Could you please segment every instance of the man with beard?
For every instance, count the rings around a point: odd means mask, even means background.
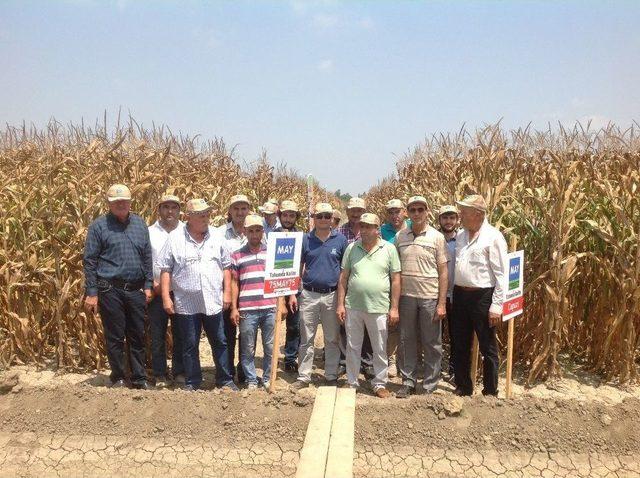
[[[450,349],[449,356],[449,381],[455,384],[454,373],[454,351],[453,336],[451,332],[452,318],[452,304],[451,300],[452,296],[454,282],[455,262],[454,262],[456,242],[456,235],[459,222],[459,218],[457,208],[451,205],[445,205],[440,208],[438,218],[440,231],[444,236],[449,255],[448,270],[448,287],[446,304],[447,318],[447,326],[449,338],[449,345]]]

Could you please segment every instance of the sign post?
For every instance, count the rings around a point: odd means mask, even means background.
[[[513,353],[514,331],[515,324],[513,318],[523,313],[524,303],[523,288],[524,250],[509,253],[508,258],[508,266],[505,282],[505,300],[503,304],[503,321],[508,321],[507,362],[505,393],[507,399],[511,398],[511,394],[513,359]],[[516,239],[514,238],[511,245],[512,250],[516,248]]]
[[[273,351],[271,362],[271,375],[269,389],[270,394],[274,392],[277,376],[277,369],[279,356],[281,323],[287,313],[284,297],[297,294],[300,283],[300,266],[303,232],[271,232],[267,238],[267,254],[265,267],[264,298],[278,298],[275,321]]]

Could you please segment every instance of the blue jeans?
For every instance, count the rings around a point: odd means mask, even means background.
[[[191,385],[198,388],[202,382],[202,374],[199,356],[199,345],[202,328],[204,328],[207,338],[212,349],[216,372],[216,385],[224,386],[233,382],[231,368],[228,359],[227,342],[224,330],[223,314],[221,312],[215,315],[196,314],[190,315],[182,315],[178,314],[174,316],[183,345],[183,363],[185,378],[185,385]]]
[[[258,329],[262,330],[261,331],[264,354],[263,359],[263,375],[262,380],[265,384],[269,382],[271,371],[271,362],[273,350],[273,346],[275,319],[275,309],[259,309],[253,310],[240,311],[241,317],[240,321],[241,347],[241,364],[248,384],[258,384],[256,373],[255,360],[256,339]]]
[[[286,317],[286,335],[284,351],[285,360],[285,364],[297,365],[298,357],[298,350],[300,346],[300,334],[299,311],[298,309],[293,315],[289,310]]]
[[[167,376],[166,343],[166,335],[169,319],[168,315],[163,308],[162,297],[156,296],[148,305],[147,311],[149,320],[149,329],[151,337],[151,350],[153,375],[157,377]],[[178,375],[185,373],[182,363],[182,341],[180,338],[175,318],[171,317],[171,331],[173,340],[172,355],[172,373],[174,378]]]

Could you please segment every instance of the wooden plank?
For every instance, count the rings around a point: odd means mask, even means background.
[[[272,394],[275,390],[277,378],[278,366],[280,347],[281,323],[286,316],[286,306],[284,297],[278,297],[277,302],[277,308],[275,318],[273,349],[271,363],[271,369],[270,382],[268,392]]]
[[[336,387],[320,387],[317,392],[311,417],[308,425],[304,443],[301,451],[296,473],[296,478],[324,478],[332,426],[335,402],[336,398]]]
[[[478,375],[479,353],[479,341],[474,331],[473,338],[471,356],[471,376],[472,386],[475,390]]]
[[[507,357],[506,384],[505,390],[507,399],[510,399],[512,394],[512,376],[513,358],[513,354],[514,334],[515,318],[510,318],[508,325]]]
[[[325,477],[328,478],[353,478],[354,429],[356,394],[354,389],[339,389],[337,392],[333,417]]]

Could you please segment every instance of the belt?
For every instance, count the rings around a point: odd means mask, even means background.
[[[325,288],[316,288],[308,286],[303,286],[303,289],[309,291],[317,293],[328,293],[333,292],[337,290],[337,286]]]
[[[466,291],[471,292],[476,291],[480,291],[485,290],[492,289],[491,287],[487,288],[476,287],[472,287],[460,286],[456,285],[453,287]]]
[[[123,280],[117,278],[107,279],[102,278],[98,278],[97,282],[107,283],[114,287],[128,291],[133,291],[143,289],[145,281],[141,280],[134,282],[127,282]]]

